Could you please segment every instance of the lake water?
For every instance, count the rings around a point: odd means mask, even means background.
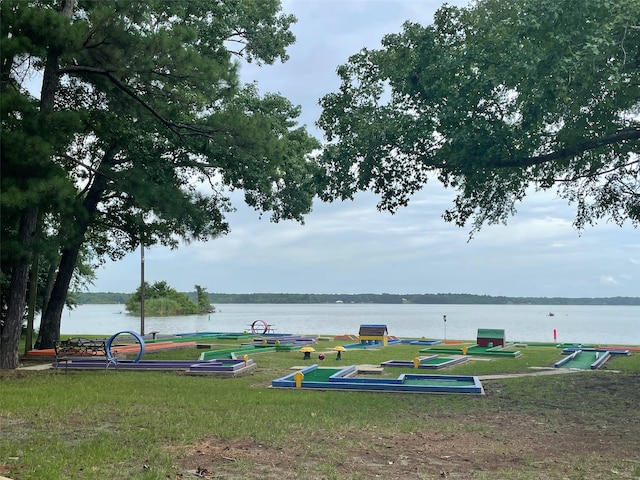
[[[157,331],[166,334],[193,332],[241,332],[249,329],[254,320],[263,320],[279,333],[332,335],[345,334],[358,334],[360,324],[386,324],[390,335],[401,337],[440,339],[475,339],[478,327],[504,329],[507,341],[552,342],[555,328],[558,342],[640,345],[640,306],[600,306],[480,305],[354,304],[220,304],[214,314],[170,317],[145,317],[145,332]],[[62,317],[61,334],[103,334],[107,336],[126,330],[140,331],[140,318],[126,315],[123,305],[94,305],[86,304],[71,310],[65,310]]]

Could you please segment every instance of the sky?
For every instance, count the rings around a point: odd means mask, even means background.
[[[469,241],[470,228],[445,223],[441,215],[450,206],[455,194],[434,182],[412,197],[410,205],[393,215],[376,210],[376,197],[364,192],[351,201],[327,204],[316,201],[303,226],[295,222],[270,223],[268,215],[263,216],[243,205],[240,197],[235,197],[236,212],[227,216],[232,230],[229,235],[206,242],[191,243],[174,250],[154,246],[145,250],[145,280],[150,283],[163,280],[180,291],[193,291],[196,284],[210,292],[231,293],[462,293],[524,297],[607,297],[640,295],[640,234],[630,224],[623,227],[604,221],[579,233],[572,225],[576,208],[548,192],[529,195],[506,225],[486,226]],[[335,69],[363,47],[378,48],[384,34],[399,32],[405,20],[429,25],[441,0],[284,0],[283,11],[296,15],[299,21],[292,28],[298,40],[288,51],[290,58],[287,63],[260,67],[250,65],[242,68],[243,81],[256,81],[261,92],[279,93],[303,108],[300,122],[322,141],[322,133],[314,126],[321,113],[317,100],[340,87]],[[140,284],[140,251],[117,262],[108,262],[97,270],[92,292],[133,292]],[[464,6],[468,1],[449,0],[448,4]]]

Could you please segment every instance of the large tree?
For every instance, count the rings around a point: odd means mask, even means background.
[[[556,189],[559,196],[576,205],[575,225],[580,228],[604,218],[637,226],[640,221],[640,141],[640,3],[636,0],[582,0],[577,7],[575,0],[479,0],[466,8],[444,6],[437,11],[433,25],[405,24],[401,33],[384,36],[381,50],[362,50],[337,70],[342,83],[339,91],[321,99],[323,111],[319,124],[330,142],[322,159],[329,175],[323,196],[327,200],[351,198],[359,190],[371,190],[380,195],[379,208],[392,211],[407,204],[412,195],[435,177],[458,193],[453,206],[444,213],[445,220],[472,227],[472,233],[487,223],[505,222],[526,195],[536,190]]]
[[[48,171],[30,170],[16,140],[13,150],[3,150],[3,183],[6,165],[13,165],[17,179],[15,191],[28,200],[11,202],[15,244],[21,246],[23,264],[11,266],[21,282],[11,282],[11,291],[22,292],[35,228],[19,219],[32,219],[42,212],[56,219],[60,259],[50,298],[42,315],[39,346],[49,348],[58,336],[62,309],[82,247],[88,245],[99,258],[106,255],[116,258],[144,243],[177,246],[180,240],[204,240],[229,231],[224,214],[232,209],[225,191],[242,188],[247,203],[260,211],[270,211],[273,220],[290,219],[301,220],[310,210],[316,187],[317,166],[309,155],[319,144],[295,123],[300,110],[278,94],[259,95],[256,86],[238,84],[239,59],[269,64],[286,58],[286,47],[295,40],[289,29],[295,18],[281,13],[279,1],[228,0],[219,2],[186,0],[121,2],[114,0],[14,1],[2,1],[2,88],[17,100],[2,112],[3,127],[33,143],[40,138],[37,162]],[[21,313],[6,316],[0,348],[0,367],[11,368],[17,365],[17,339],[13,330],[22,322]],[[41,72],[44,78],[40,99],[34,99],[25,85],[32,71]],[[55,196],[33,188],[35,177],[48,186],[56,181],[64,185]]]
[[[32,22],[28,28],[13,23],[14,16],[24,15],[22,8],[28,4],[12,5],[4,1],[0,6],[1,43],[0,54],[0,79],[2,135],[1,139],[2,179],[1,201],[3,221],[2,255],[2,283],[9,282],[7,307],[3,314],[0,333],[0,368],[15,368],[18,360],[18,344],[25,307],[29,273],[34,251],[39,251],[38,225],[44,217],[43,208],[63,210],[73,191],[63,169],[51,160],[51,156],[70,141],[76,117],[54,109],[56,85],[60,82],[55,66],[60,46],[54,41],[49,48],[41,39],[59,28],[60,22],[71,17],[70,2],[63,3],[54,18],[47,17],[47,12],[36,9],[32,12]],[[43,72],[41,98],[34,98],[26,88],[33,66]],[[6,256],[4,250],[8,245],[10,254]]]

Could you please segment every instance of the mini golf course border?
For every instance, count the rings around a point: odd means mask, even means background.
[[[251,358],[241,360],[219,359],[203,362],[187,360],[143,360],[137,361],[121,360],[111,366],[108,370],[149,371],[177,371],[186,375],[201,375],[223,377],[237,377],[250,374],[258,367]],[[70,360],[65,366],[58,366],[53,362],[52,367],[56,369],[75,370],[105,370],[105,364],[104,360],[92,358],[79,358]]]
[[[465,356],[453,357],[442,357],[438,355],[432,355],[427,357],[418,357],[413,360],[391,360],[380,363],[382,367],[387,367],[417,368],[422,369],[440,369],[463,363],[469,360],[469,357]]]
[[[365,391],[418,393],[434,393],[485,394],[478,376],[434,375],[412,374],[403,374],[395,379],[385,379],[357,378],[357,365],[340,368],[319,368],[317,363],[296,372],[272,381],[272,387],[280,388],[334,390]]]
[[[456,346],[449,345],[439,346],[435,346],[419,350],[419,353],[433,353],[431,354],[444,353],[462,355],[492,356],[499,357],[505,357],[518,358],[523,354],[518,350],[511,350],[512,346],[510,343],[506,347],[499,346],[487,348],[476,345],[462,346]]]

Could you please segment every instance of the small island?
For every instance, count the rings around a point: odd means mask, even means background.
[[[188,315],[211,313],[215,311],[214,307],[210,303],[209,296],[205,288],[195,285],[197,299],[194,303],[187,294],[179,292],[170,286],[164,281],[158,281],[151,285],[145,282],[144,287],[144,304],[145,314],[151,316],[165,316]],[[131,295],[125,305],[125,309],[129,315],[134,315],[139,316],[141,311],[142,290],[139,286],[135,293]]]

